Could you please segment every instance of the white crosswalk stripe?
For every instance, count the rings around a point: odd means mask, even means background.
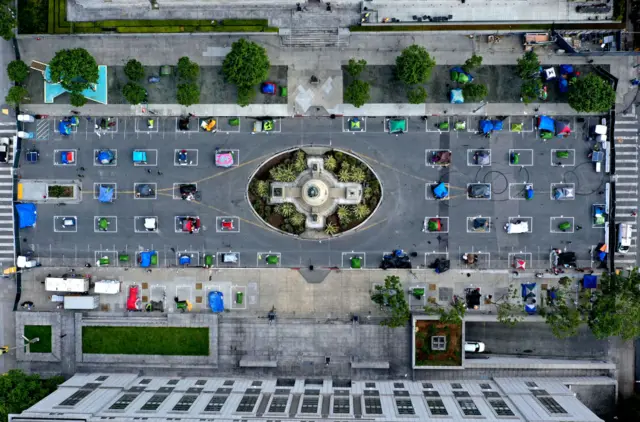
[[[13,192],[14,187],[13,178],[14,173],[13,169],[14,155],[17,139],[17,126],[15,122],[0,122],[0,156],[4,155],[6,162],[0,162],[0,261],[8,266],[15,261],[14,226],[13,201]]]
[[[615,204],[616,210],[615,223],[633,224],[631,246],[625,255],[616,253],[614,259],[616,266],[623,267],[635,266],[637,259],[637,217],[639,197],[638,190],[638,181],[639,177],[638,166],[638,129],[639,125],[637,116],[618,116],[615,121],[614,130],[614,139],[612,143],[615,149],[615,171],[616,175]]]

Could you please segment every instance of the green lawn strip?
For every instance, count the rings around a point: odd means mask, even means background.
[[[29,349],[31,353],[52,353],[52,327],[47,325],[24,325],[24,336],[30,340],[37,337],[40,340],[36,343],[31,344]]]
[[[209,328],[153,327],[122,327],[88,326],[82,328],[82,345],[83,353],[96,354],[125,354],[148,355],[197,356],[209,356]]]

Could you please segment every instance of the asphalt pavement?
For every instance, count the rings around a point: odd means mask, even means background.
[[[571,116],[565,117],[574,131],[568,138],[541,141],[534,130],[533,117],[506,117],[503,130],[489,139],[476,134],[478,117],[445,117],[407,118],[407,132],[398,136],[386,133],[384,118],[368,118],[363,133],[345,132],[347,118],[300,118],[277,120],[275,133],[250,134],[254,119],[243,119],[237,133],[230,126],[215,134],[198,131],[195,123],[189,133],[177,130],[177,117],[157,117],[153,130],[147,128],[146,118],[118,118],[116,124],[99,137],[94,131],[94,122],[82,117],[76,132],[65,138],[56,130],[60,117],[38,121],[27,128],[37,133],[35,141],[25,142],[24,151],[32,147],[40,149],[40,161],[34,165],[22,162],[19,174],[23,179],[76,179],[82,182],[83,202],[72,206],[39,205],[37,227],[20,231],[22,249],[33,249],[44,265],[68,266],[92,262],[99,256],[114,256],[121,251],[132,255],[144,249],[158,250],[162,266],[177,266],[177,255],[190,252],[198,262],[205,255],[229,251],[240,252],[240,267],[263,266],[264,253],[281,253],[281,266],[346,267],[353,252],[365,257],[366,268],[378,267],[382,254],[398,248],[417,253],[413,266],[429,264],[437,257],[451,256],[453,267],[463,266],[457,257],[470,252],[478,254],[477,269],[508,269],[517,257],[527,260],[529,268],[549,268],[549,250],[555,246],[576,252],[579,266],[592,266],[589,248],[604,240],[604,230],[591,225],[591,204],[604,202],[604,173],[596,173],[587,155],[589,151],[583,132],[590,123]],[[384,201],[366,225],[350,235],[326,241],[299,240],[273,232],[254,216],[245,196],[249,177],[260,164],[279,151],[302,145],[328,145],[353,152],[370,165],[382,181]],[[178,216],[200,216],[204,230],[197,234],[177,232],[174,219]],[[201,203],[182,201],[175,194],[175,184],[194,182],[202,194]],[[216,148],[237,151],[238,163],[230,169],[216,168],[213,161]],[[433,150],[451,150],[453,159],[449,167],[431,166],[427,158]],[[114,203],[100,203],[94,196],[98,184],[111,184],[117,188]],[[491,199],[470,199],[467,194],[470,183],[491,184]],[[116,166],[103,166],[95,163],[95,151],[106,148],[117,150]],[[142,216],[158,217],[159,233],[135,232]],[[505,222],[528,221],[531,233],[508,235],[503,228]],[[153,199],[134,198],[135,184],[151,184],[158,191]],[[572,200],[551,200],[552,189],[557,186],[574,188],[576,195]],[[450,199],[442,201],[434,199],[430,187],[440,182],[449,183]],[[443,232],[423,233],[423,223],[432,216],[443,219]],[[148,150],[148,165],[134,166],[131,156],[134,149]],[[60,165],[60,153],[75,149],[78,157],[76,165]],[[175,160],[176,150],[189,149],[191,166],[177,166]],[[490,151],[490,165],[478,166],[473,159],[476,150]],[[222,232],[220,223],[222,218],[232,218],[237,223],[233,232]],[[488,220],[489,229],[481,232],[472,230],[475,217]],[[64,216],[77,217],[77,228],[65,229],[59,223]],[[96,217],[109,217],[111,225],[106,233],[97,229]],[[534,184],[534,200],[524,200],[523,191],[526,184]],[[522,154],[518,166],[510,165],[509,156],[513,151]],[[453,132],[454,122],[465,120],[467,129]],[[509,132],[513,123],[524,123],[522,133]],[[561,233],[557,226],[563,222],[571,222],[570,230]],[[451,131],[440,131],[436,125],[448,120]],[[567,159],[556,159],[556,150],[568,151]]]

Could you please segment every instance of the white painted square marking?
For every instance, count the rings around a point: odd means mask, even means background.
[[[512,268],[516,268],[516,260],[521,259],[525,261],[525,263],[529,263],[531,266],[533,259],[533,254],[530,252],[514,252],[512,253],[508,253],[508,260],[509,264]]]
[[[160,231],[159,226],[159,220],[157,216],[134,216],[134,232],[137,233],[157,233]],[[152,231],[144,229],[144,223],[146,218],[154,218],[156,222],[157,229],[154,231]],[[143,229],[141,229],[137,228],[139,227]]]
[[[390,120],[401,120],[399,119],[391,119],[385,118],[384,131],[385,133],[389,133],[390,132],[389,127]],[[404,117],[405,127],[404,133],[405,133],[409,132],[408,123],[408,119]]]
[[[527,186],[531,186],[533,189],[533,183],[509,183],[508,187],[509,199],[514,200],[526,200],[526,190]]]
[[[479,183],[475,182],[477,183],[468,183],[467,186],[467,199],[470,200],[491,200],[492,195],[491,184],[492,183]],[[487,198],[474,198],[470,196],[470,186],[472,186],[473,185],[488,185],[489,189],[489,197]]]
[[[119,266],[118,251],[112,250],[99,250],[94,252],[94,260],[96,267],[102,267],[107,265],[116,267]],[[102,258],[107,258],[110,263],[101,265],[99,260]]]
[[[366,269],[366,252],[358,252],[352,251],[350,252],[342,252],[341,257],[341,268],[346,269]],[[350,262],[352,258],[358,258],[362,258],[361,268],[352,268]],[[345,267],[345,260],[348,263]]]
[[[175,120],[175,132],[178,133],[198,133],[200,130],[200,119],[196,118],[189,118],[189,129],[187,130],[180,130],[179,127],[179,123],[180,117],[176,117]],[[217,127],[218,122],[217,118],[216,121],[216,125]]]
[[[522,167],[534,166],[534,149],[509,149],[509,155],[508,159],[509,163],[509,166]],[[512,158],[515,153],[520,155],[518,164],[512,164]],[[522,155],[525,155],[530,156],[530,162],[523,162]]]
[[[492,160],[491,149],[467,149],[467,166],[480,166],[478,167],[491,166]],[[481,153],[484,152],[488,153],[489,159],[489,164],[484,164],[486,165],[476,163],[473,161],[477,161],[476,156],[476,155]]]
[[[430,252],[425,252],[424,255],[424,267],[427,268],[430,264],[429,260],[431,259],[434,260],[440,258],[438,259],[443,259],[448,260],[449,258],[449,252],[439,252],[434,251]]]
[[[428,200],[435,200],[440,201],[445,200],[449,200],[450,196],[450,189],[449,183],[445,183],[446,188],[449,193],[445,198],[440,199],[436,198],[433,194],[433,188],[434,188],[440,183],[438,182],[429,182],[425,183],[425,199]]]
[[[595,216],[594,212],[596,208],[596,207],[602,209],[604,212],[606,208],[606,204],[593,204],[592,207],[592,228],[604,228],[606,223],[606,217],[605,219],[605,223],[601,224],[595,224]],[[618,219],[617,215],[616,217],[616,221]]]
[[[94,154],[94,158],[93,165],[96,166],[117,166],[117,149],[95,149],[93,150]],[[100,151],[108,151],[106,150],[113,152],[114,156],[113,161],[110,163],[103,164],[103,163],[98,162],[98,155]]]
[[[550,186],[550,199],[552,200],[556,200],[554,197],[555,189],[558,188],[558,189],[565,188],[573,189],[573,196],[569,198],[565,197],[558,199],[559,200],[574,200],[575,198],[575,184],[573,183],[551,183]]]
[[[550,159],[551,161],[551,166],[570,167],[575,166],[576,160],[576,153],[575,149],[551,149]],[[565,151],[569,153],[569,157],[566,159],[557,158],[556,155],[559,152],[563,152]],[[563,160],[568,160],[567,164]],[[557,163],[561,163],[560,165]],[[633,161],[636,162],[638,161]]]
[[[426,216],[423,222],[423,230],[421,230],[425,233],[431,233],[438,234],[445,233],[445,234],[449,232],[449,217],[430,216]],[[441,231],[429,231],[428,228],[428,224],[430,219],[439,219],[441,224]]]
[[[198,233],[202,227],[202,225],[198,231],[193,231],[193,233],[183,230],[182,225],[182,221],[187,218],[193,218],[200,221],[200,217],[197,215],[182,215],[178,216],[175,216],[174,221],[174,229],[175,233],[194,234]],[[201,220],[200,223],[201,225]]]
[[[450,120],[449,116],[428,116],[426,120],[425,129],[426,132],[445,133],[450,132]],[[440,123],[446,123],[446,129],[440,129]]]
[[[575,228],[574,221],[574,217],[570,216],[571,217],[559,216],[550,217],[550,233],[574,233]],[[559,225],[565,222],[570,222],[570,229],[564,231],[559,229]]]
[[[174,149],[174,166],[185,167],[194,167],[198,166],[198,160],[199,156],[198,149]],[[187,155],[187,160],[184,162],[180,162],[179,154],[184,151]]]
[[[146,152],[146,161],[134,162],[133,161],[133,165],[137,167],[143,167],[147,166],[149,167],[153,167],[158,165],[158,149],[135,149],[134,152]],[[133,155],[132,158],[133,160]]]
[[[440,168],[448,167],[451,163],[451,161],[452,155],[450,155],[450,162],[446,164],[441,164],[432,162],[432,159],[433,155],[438,153],[439,152],[447,152],[451,154],[451,150],[436,149],[426,149],[425,152],[425,165],[429,167],[442,167]]]
[[[235,216],[216,216],[216,232],[221,233],[240,233],[240,221],[239,217]]]
[[[367,131],[366,128],[366,121],[367,121],[366,117],[349,116],[343,116],[342,121],[342,132],[361,133],[359,132],[364,133]],[[360,122],[360,125],[361,129],[357,129],[353,130],[350,129],[350,120],[354,118],[357,117]]]
[[[99,199],[100,186],[103,186],[107,188],[113,188],[113,200],[116,200],[118,191],[117,187],[117,183],[95,183],[94,181],[93,186],[93,199]]]
[[[266,267],[279,268],[281,265],[281,253],[277,252],[273,252],[269,251],[270,252],[258,252],[257,255],[257,267],[262,267],[262,268]],[[277,264],[268,264],[266,261],[269,256],[276,256],[278,261]]]
[[[157,183],[148,183],[140,182],[138,183],[134,183],[133,188],[133,198],[136,200],[153,200],[157,199]],[[152,191],[152,195],[146,196],[144,196],[137,190],[141,187],[145,185],[149,185]]]
[[[196,251],[184,250],[186,251],[180,251],[176,252],[176,266],[183,267],[199,267],[200,265],[199,253],[200,252]],[[181,256],[187,256],[190,258],[191,262],[188,264],[184,265],[180,265],[179,261]]]
[[[220,149],[215,151],[214,156],[214,161],[215,159],[215,154],[222,153],[222,154],[226,153],[230,153],[232,155],[233,159],[233,164],[230,166],[231,168],[238,167],[240,162],[239,151],[238,149]],[[218,167],[223,168],[225,167],[215,165],[217,166]],[[215,164],[215,160],[214,163]]]
[[[134,124],[134,131],[137,133],[158,133],[159,121],[156,117],[136,117]],[[153,127],[150,129],[149,120],[153,120]]]
[[[223,267],[227,266],[236,267],[240,267],[241,265],[241,252],[229,251],[227,252],[219,252],[217,255],[216,259],[218,263],[218,267]],[[237,262],[224,262],[224,255],[227,255],[225,254],[234,255],[234,253],[237,257]]]
[[[117,228],[117,216],[94,216],[94,233],[117,233],[118,229]],[[102,231],[99,227],[99,222],[102,218],[106,219],[108,223],[107,229]]]
[[[479,216],[471,216],[466,218],[466,229],[467,233],[491,233],[491,217]],[[482,219],[487,220],[483,226],[476,229],[473,226],[475,219]]]
[[[471,250],[473,251],[468,251],[463,254],[473,254],[477,256],[477,260],[475,264],[471,264],[477,266],[475,267],[480,267],[479,263],[480,264],[483,263],[486,258],[486,267],[483,266],[482,268],[490,268],[490,257],[491,253],[489,252],[475,251]],[[470,265],[466,263],[463,264],[467,267],[465,268],[470,268]],[[484,257],[483,261],[482,259],[481,261],[480,257]]]
[[[191,185],[195,185],[197,192],[197,182],[192,182],[194,183],[173,183],[172,192],[172,198],[175,200],[182,200],[182,197],[180,191],[180,185],[185,185],[187,184]]]
[[[511,224],[517,224],[520,222],[526,222],[528,225],[528,232],[526,233],[532,233],[533,231],[532,229],[533,217],[515,216],[513,216],[508,218],[508,222]],[[507,226],[506,225],[503,227],[505,231],[507,230]]]
[[[54,232],[63,233],[77,233],[78,220],[77,216],[53,216],[53,222]],[[69,223],[73,223],[72,225],[68,225]]]
[[[77,149],[54,149],[53,159],[54,163],[54,166],[72,167],[77,165],[78,157]],[[71,152],[73,156],[73,162],[66,164],[62,163],[62,154],[67,152]]]

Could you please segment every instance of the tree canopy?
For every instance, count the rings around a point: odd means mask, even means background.
[[[87,98],[82,94],[77,92],[71,92],[70,95],[70,104],[75,107],[80,107],[84,106],[87,102]]]
[[[52,82],[60,82],[64,89],[73,92],[81,92],[89,87],[89,85],[98,81],[98,66],[94,58],[84,49],[80,48],[74,49],[66,49],[58,51],[49,64],[50,71],[50,75]]]
[[[616,95],[612,85],[599,76],[593,73],[590,73],[570,83],[568,99],[569,105],[575,110],[579,112],[604,112],[609,111],[615,102]]]
[[[396,59],[396,70],[398,79],[408,85],[412,85],[425,83],[429,79],[432,69],[436,64],[424,47],[414,44],[404,49],[400,55]]]
[[[539,78],[535,79],[523,80],[521,88],[521,95],[524,103],[528,104],[535,100],[539,98],[541,90],[543,86],[542,82]]]
[[[14,36],[14,29],[16,26],[16,17],[15,12],[12,8],[5,4],[0,4],[0,35],[3,39],[7,40],[11,40]]]
[[[367,64],[366,60],[362,59],[358,60],[351,58],[348,63],[348,64],[346,68],[347,73],[354,78],[356,78],[365,68]]]
[[[428,96],[425,88],[421,86],[418,86],[413,88],[408,91],[407,96],[409,103],[414,104],[421,104],[425,102]]]
[[[179,78],[185,81],[189,81],[190,82],[194,81],[198,78],[200,73],[200,69],[198,64],[190,60],[188,57],[184,56],[179,59],[177,66],[177,70]]]
[[[522,57],[517,60],[517,67],[516,72],[520,78],[525,79],[533,78],[539,75],[540,69],[540,63],[537,55],[534,51],[530,51],[525,53]]]
[[[577,334],[580,327],[585,321],[583,314],[580,309],[575,307],[568,296],[568,290],[566,285],[562,285],[562,279],[560,286],[554,289],[556,297],[553,301],[549,301],[546,307],[541,308],[541,314],[545,317],[545,322],[549,325],[554,336],[561,339],[571,337]]]
[[[440,322],[445,323],[458,324],[462,324],[467,310],[465,301],[456,301],[451,308],[447,310],[441,307],[427,306],[424,309],[427,314],[438,314],[440,317]]]
[[[145,101],[147,95],[146,91],[142,86],[138,84],[133,82],[128,82],[130,83],[125,84],[122,91],[124,97],[129,103],[134,105],[139,104]]]
[[[269,74],[270,64],[265,48],[254,42],[241,39],[232,44],[231,50],[224,59],[223,66],[223,73],[227,82],[234,84],[238,87],[252,87],[266,80]]]
[[[24,87],[20,86],[15,86],[10,88],[5,98],[5,102],[10,105],[16,106],[25,102],[29,95],[28,91]]]
[[[128,80],[135,82],[141,80],[144,76],[144,69],[143,65],[139,61],[135,59],[131,59],[126,63],[124,67],[124,71],[125,75],[130,79]]]
[[[180,105],[188,106],[199,103],[200,99],[200,89],[196,84],[192,83],[187,83],[183,84],[179,84],[177,88],[177,100]]]
[[[596,294],[595,299],[589,312],[589,319],[588,324],[596,338],[603,339],[613,336],[619,336],[627,341],[640,336],[640,276],[636,268],[626,276],[604,274],[601,278],[600,289]]]
[[[488,90],[484,84],[471,83],[467,83],[462,88],[463,94],[465,101],[472,102],[478,101],[484,99],[488,94]]]
[[[20,370],[10,370],[0,377],[0,420],[5,421],[8,419],[8,414],[18,414],[37,403],[56,389],[58,385],[64,381],[62,377],[55,377],[47,379],[41,379],[39,375],[28,375]]]
[[[375,290],[371,297],[373,302],[381,306],[383,310],[387,313],[387,318],[380,323],[391,328],[405,327],[410,319],[410,309],[398,276],[386,276],[384,286],[376,285]]]
[[[241,86],[243,87],[238,87],[237,104],[241,106],[241,107],[245,107],[251,104],[256,95],[256,89],[252,86]]]
[[[344,98],[345,102],[353,105],[356,107],[360,107],[366,103],[370,98],[370,87],[368,83],[364,81],[359,80],[355,80],[349,84],[345,90],[344,94]]]
[[[7,73],[10,80],[19,83],[23,82],[27,78],[29,73],[29,69],[27,65],[21,60],[12,60],[7,66]]]
[[[479,56],[475,54],[473,54],[470,58],[466,60],[462,67],[465,72],[469,72],[474,69],[482,65],[483,60],[482,56]]]

